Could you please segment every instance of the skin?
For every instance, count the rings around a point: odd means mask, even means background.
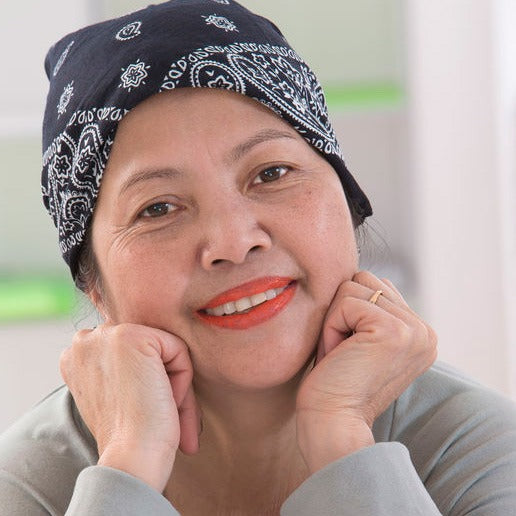
[[[182,514],[194,514],[237,511],[247,514],[278,514],[282,502],[305,478],[332,461],[375,443],[370,429],[375,418],[436,359],[436,339],[431,329],[413,313],[391,283],[359,269],[353,226],[341,184],[333,168],[290,126],[258,102],[232,92],[202,89],[168,92],[149,98],[134,109],[121,121],[101,186],[93,222],[92,240],[104,290],[89,295],[105,318],[105,325],[78,333],[61,358],[61,372],[99,446],[99,463],[133,473],[169,498]],[[287,307],[265,322],[242,331],[207,325],[195,313],[218,294],[257,277],[289,276],[297,281],[296,293]],[[379,289],[384,291],[376,306],[366,301]],[[198,449],[201,409],[204,429]]]

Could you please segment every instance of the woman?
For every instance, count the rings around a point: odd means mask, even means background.
[[[67,385],[54,392],[5,433],[0,444],[0,502],[8,514],[257,514],[387,514],[510,514],[516,505],[516,412],[513,404],[437,365],[434,331],[409,308],[393,284],[359,269],[355,230],[371,212],[369,203],[342,161],[317,80],[272,24],[229,0],[183,0],[153,6],[122,18],[88,27],[61,40],[50,51],[45,64],[51,83],[44,123],[43,195],[59,232],[61,250],[75,280],[103,315],[104,323],[94,329],[80,331],[61,357],[61,371]]]

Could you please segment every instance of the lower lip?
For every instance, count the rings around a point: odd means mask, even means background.
[[[292,282],[277,296],[273,299],[265,302],[255,307],[246,313],[221,316],[215,316],[202,312],[197,312],[198,316],[205,322],[212,325],[229,329],[246,329],[264,322],[270,319],[283,310],[293,297],[297,286],[296,282]]]

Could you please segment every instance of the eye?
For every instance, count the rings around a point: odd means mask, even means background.
[[[139,217],[147,218],[145,217],[155,218],[164,216],[168,214],[176,208],[173,204],[166,202],[159,202],[151,205],[146,208],[140,212]]]
[[[258,184],[272,182],[276,181],[285,175],[289,171],[289,167],[285,166],[275,166],[266,169],[260,172],[256,177],[253,182],[253,184]]]

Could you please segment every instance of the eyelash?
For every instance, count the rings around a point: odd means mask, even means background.
[[[139,213],[139,218],[157,218],[170,214],[170,210],[163,214],[159,213],[154,215],[149,214],[145,214],[147,211],[148,213],[151,208],[161,206],[174,207],[175,205],[171,203],[163,201],[164,202],[160,202],[154,203],[148,206]]]
[[[261,171],[256,177],[253,182],[253,184],[265,184],[270,182],[274,182],[280,179],[291,170],[291,168],[285,165],[277,165],[275,166],[269,167]],[[257,179],[259,179],[261,175],[272,170],[277,170],[279,169],[284,170],[284,173],[279,176],[278,178],[270,180],[271,181],[263,181],[263,179],[262,179],[258,182],[257,183]]]
[[[279,165],[275,166],[269,167],[260,172],[253,181],[253,184],[266,184],[270,182],[274,182],[279,180],[291,170],[290,167],[283,165]],[[149,213],[149,210],[156,207],[165,207],[173,208],[175,204],[163,201],[151,204],[141,211],[138,215],[139,218],[159,218],[168,215],[172,210],[165,212],[167,213],[158,212],[153,215]],[[275,170],[283,170],[279,177],[266,181],[259,177],[263,174]],[[261,181],[257,181],[258,178]]]

